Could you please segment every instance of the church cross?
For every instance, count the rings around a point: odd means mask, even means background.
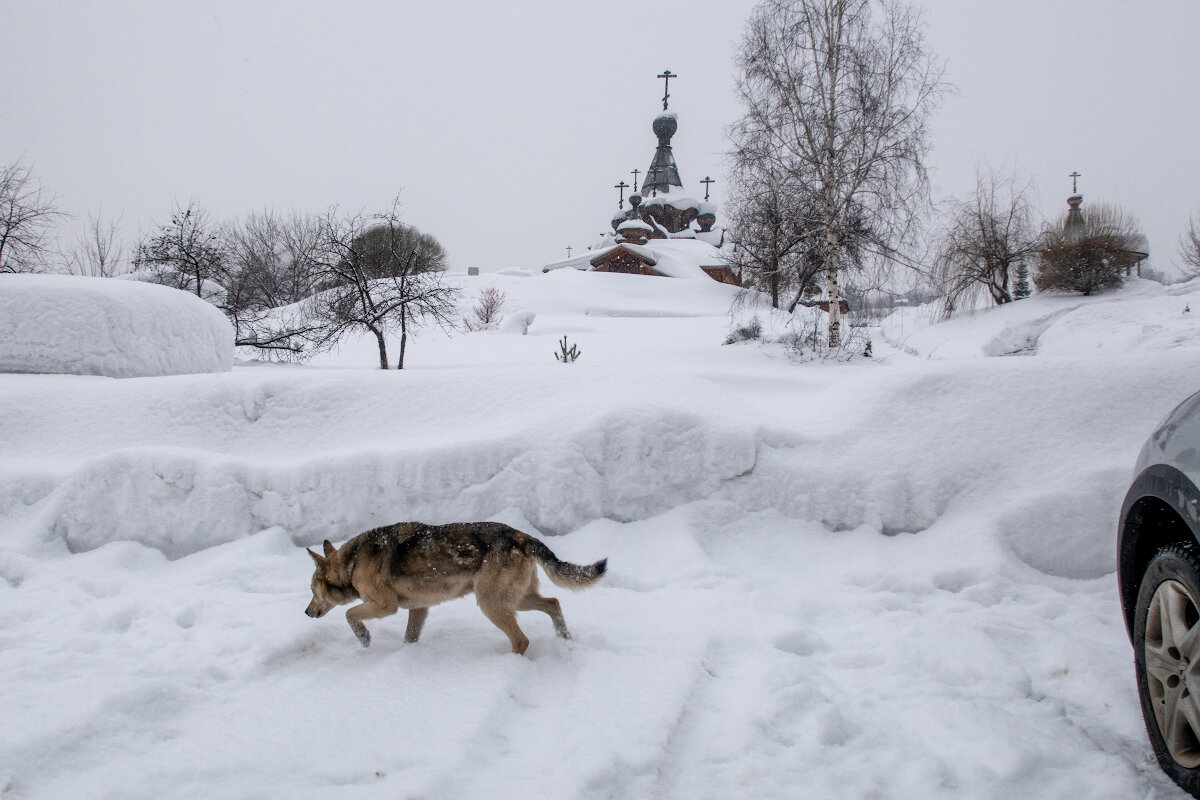
[[[626,184],[623,180],[618,184],[613,187],[619,189],[619,208],[623,208],[623,193],[625,188],[628,188],[628,184]]]
[[[1071,177],[1073,182],[1073,194],[1077,194],[1077,178],[1082,176],[1078,171],[1074,171],[1067,177]]]
[[[663,109],[665,112],[668,108],[669,88],[669,79],[679,77],[678,75],[674,74],[668,69],[656,77],[664,79],[664,86]]]
[[[706,185],[705,194],[705,201],[709,201],[709,184],[716,182],[716,181],[707,176],[701,182]]]
[[[632,170],[632,174],[634,178],[634,182],[633,187],[636,193],[638,190],[638,175],[642,172],[638,169]]]
[[[568,245],[566,248],[567,253],[567,257],[568,259],[571,257],[572,247]]]

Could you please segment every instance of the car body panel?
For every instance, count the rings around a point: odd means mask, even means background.
[[[1184,536],[1185,529],[1195,541],[1200,542],[1200,462],[1200,391],[1180,403],[1160,424],[1142,447],[1135,465],[1133,480],[1122,505],[1118,529],[1118,579],[1127,630],[1132,640],[1132,620],[1142,573],[1155,550]],[[1173,512],[1167,525],[1160,519],[1166,511]]]

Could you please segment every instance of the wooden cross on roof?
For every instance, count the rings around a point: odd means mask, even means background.
[[[623,193],[625,188],[628,188],[628,184],[626,184],[623,180],[618,184],[613,187],[619,189],[619,208],[623,208]]]
[[[1078,171],[1074,171],[1067,177],[1071,177],[1073,182],[1073,186],[1072,193],[1077,195],[1077,178],[1082,176]]]
[[[678,75],[674,74],[668,69],[656,77],[664,79],[664,86],[663,109],[665,112],[668,108],[669,88],[669,79],[679,77]]]
[[[572,250],[573,249],[569,244],[566,248],[568,260],[571,256]]]
[[[709,192],[710,184],[715,182],[717,182],[706,175],[706,178],[699,182],[705,184],[705,201],[709,201]]]

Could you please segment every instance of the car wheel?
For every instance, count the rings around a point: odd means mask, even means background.
[[[1191,543],[1179,543],[1162,548],[1151,560],[1144,574],[1137,600],[1134,635],[1135,662],[1140,700],[1149,738],[1160,765],[1180,786],[1200,798],[1200,623],[1200,548]]]

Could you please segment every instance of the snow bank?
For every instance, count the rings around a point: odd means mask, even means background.
[[[304,544],[347,537],[374,525],[409,517],[437,521],[490,517],[510,508],[545,533],[564,533],[597,518],[640,519],[710,495],[754,465],[756,438],[748,426],[714,420],[706,407],[714,388],[698,381],[658,381],[654,375],[630,371],[617,384],[591,371],[546,367],[539,374],[486,376],[486,395],[461,391],[461,376],[428,373],[350,374],[317,381],[293,372],[264,380],[252,373],[230,382],[178,378],[168,386],[118,386],[108,393],[60,379],[55,396],[35,417],[21,412],[46,385],[31,382],[26,392],[8,393],[0,434],[9,446],[9,458],[0,469],[0,514],[47,499],[51,534],[76,552],[123,540],[137,541],[175,558],[279,525]],[[66,425],[84,429],[69,436]]]
[[[1200,280],[1169,288],[1148,280],[1132,278],[1120,289],[1087,297],[1075,294],[1041,294],[997,307],[982,307],[942,321],[940,301],[920,308],[899,309],[883,321],[881,336],[892,346],[922,357],[940,359],[991,356],[1101,356],[1200,348]]]
[[[216,308],[182,291],[145,283],[86,277],[37,275],[0,276],[0,373],[58,373],[126,378],[227,371],[231,368],[234,336],[230,323]]]

